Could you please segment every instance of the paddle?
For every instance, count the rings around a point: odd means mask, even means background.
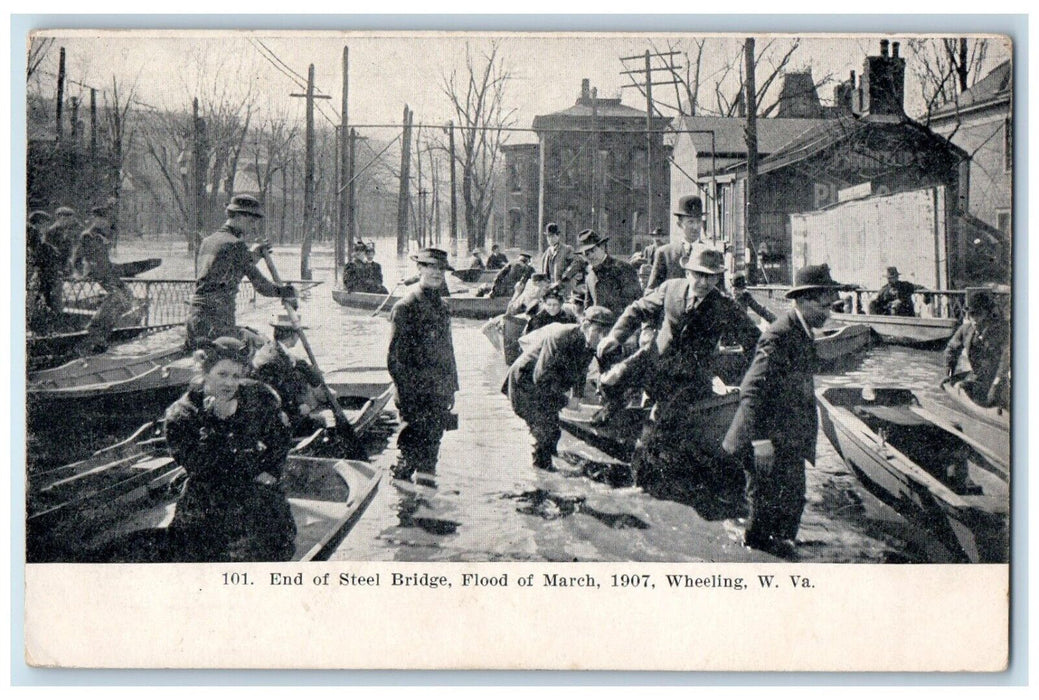
[[[327,402],[336,419],[336,434],[346,450],[346,456],[350,459],[367,459],[367,454],[361,442],[354,431],[349,419],[337,401],[335,395],[328,386],[319,367],[316,356],[300,325],[299,317],[295,309],[288,299],[282,298],[283,307],[307,354],[315,373],[321,379],[321,386]],[[269,247],[265,245],[261,250],[274,283],[280,287],[283,283],[272,258]]]
[[[389,292],[386,297],[380,305],[371,315],[373,317],[378,315],[384,308],[389,301],[393,296],[394,292],[405,282],[399,281]]]

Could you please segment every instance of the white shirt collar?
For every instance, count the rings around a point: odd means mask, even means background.
[[[809,325],[804,318],[799,308],[795,304],[793,307],[796,315],[801,325],[805,331],[809,338],[814,338],[814,334]]]

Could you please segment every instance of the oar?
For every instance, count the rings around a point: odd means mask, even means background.
[[[328,386],[320,369],[314,352],[300,325],[299,317],[289,300],[283,298],[282,302],[293,328],[297,333],[315,372],[320,379],[325,398],[336,419],[336,431],[338,436],[345,444],[348,458],[357,459],[367,459],[366,451],[357,436],[348,418],[342,408],[338,403],[334,394]],[[268,249],[265,245],[262,249],[264,258],[275,284],[282,287],[283,283]]]
[[[392,288],[378,308],[371,314],[372,317],[377,316],[384,308],[389,301],[393,296],[394,292],[403,284],[403,281],[398,281],[396,285]]]

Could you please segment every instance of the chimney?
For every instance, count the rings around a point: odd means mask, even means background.
[[[587,102],[590,97],[590,80],[587,78],[582,79],[580,101],[583,102]]]
[[[892,47],[892,58],[899,58],[899,51],[900,43],[896,41],[897,42],[892,42],[891,49]]]
[[[898,43],[894,42],[894,52],[889,56],[888,49],[891,44],[888,40],[880,40],[880,56],[868,56],[864,63],[863,71],[860,81],[858,112],[863,116],[868,116],[877,120],[898,121],[904,117],[905,60],[898,56]]]
[[[889,41],[883,38],[880,42],[880,47],[881,57],[888,57],[888,51]]]

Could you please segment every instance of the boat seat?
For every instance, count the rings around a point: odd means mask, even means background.
[[[862,405],[854,406],[853,412],[860,418],[872,417],[891,424],[907,427],[929,426],[933,425],[912,411],[910,406]]]

